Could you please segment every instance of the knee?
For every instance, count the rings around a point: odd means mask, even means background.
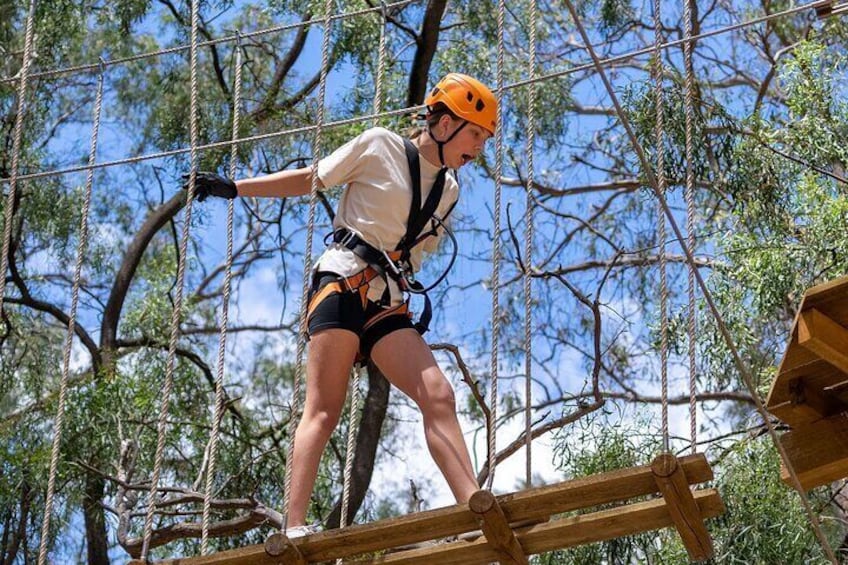
[[[454,413],[456,410],[456,402],[454,389],[442,372],[438,370],[429,375],[425,375],[425,382],[427,382],[427,392],[425,396],[425,402],[421,403],[422,412],[435,411],[441,413],[447,412]]]
[[[334,411],[328,410],[322,410],[318,409],[304,412],[300,426],[306,429],[322,438],[329,438],[332,434],[338,424],[340,418],[340,414]]]

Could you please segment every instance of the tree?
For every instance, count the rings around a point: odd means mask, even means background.
[[[636,415],[656,432],[659,319],[656,214],[643,171],[593,70],[572,70],[588,58],[560,1],[540,5],[537,92],[534,254],[523,256],[521,207],[510,203],[504,234],[492,233],[495,151],[485,155],[476,174],[461,177],[464,195],[454,217],[462,265],[437,293],[436,350],[469,399],[465,416],[476,427],[486,425],[493,324],[483,316],[452,330],[457,317],[489,302],[492,238],[502,237],[498,323],[502,377],[523,374],[523,274],[533,274],[534,438],[561,429],[557,442],[564,474],[644,462],[659,443],[656,434],[624,447],[614,414]],[[845,273],[844,202],[844,146],[844,23],[800,13],[695,43],[696,261],[762,390],[766,389],[803,287]],[[90,241],[84,273],[52,534],[54,551],[73,556],[83,547],[91,564],[138,553],[169,337],[184,196],[178,188],[190,162],[185,152],[102,169],[95,176]],[[306,211],[303,201],[245,202],[236,205],[233,307],[240,313],[229,329],[225,411],[221,426],[213,532],[218,549],[259,541],[280,516],[292,383]],[[18,183],[0,349],[2,563],[29,562],[37,551],[62,353],[84,189],[83,177],[64,173]],[[75,73],[37,73],[188,44],[190,19],[187,1],[41,2],[37,4],[35,73],[27,90],[22,173],[75,166],[87,160],[88,132],[99,65]],[[253,175],[299,165],[312,159],[312,132],[318,96],[321,2],[241,2],[201,1],[199,37],[206,42],[240,32],[244,66],[239,138],[269,134],[238,146],[238,175]],[[701,433],[731,511],[713,527],[720,558],[769,562],[766,545],[802,559],[815,559],[797,504],[775,483],[775,456],[756,430],[750,393],[741,382],[702,302],[696,344]],[[195,204],[162,484],[172,489],[159,504],[154,538],[155,555],[195,553],[209,433],[224,269],[220,205]],[[496,85],[497,20],[477,2],[434,2],[389,6],[386,16],[385,110],[420,104],[433,78],[456,68]],[[189,55],[185,49],[105,67],[105,116],[98,161],[184,149],[189,145]],[[328,121],[371,114],[381,10],[332,22]],[[366,519],[407,510],[367,492],[375,468],[398,447],[403,401],[392,399],[386,381],[370,366],[354,458],[352,518]],[[200,135],[203,144],[231,138],[236,41],[215,41],[199,49]],[[578,6],[601,58],[650,45],[654,22],[638,6],[606,0]],[[682,47],[664,51],[667,194],[680,222],[685,171]],[[621,59],[607,67],[643,147],[655,157],[655,102],[647,58]],[[507,201],[524,199],[529,84],[505,89],[502,188]],[[543,562],[682,560],[674,535],[664,532],[544,557]],[[686,273],[680,246],[669,239],[671,374],[686,367]],[[506,3],[504,84],[527,79],[529,2]],[[339,524],[338,485],[345,449],[341,436],[333,439],[314,497],[313,514],[330,525]],[[14,77],[21,66],[26,5],[0,2],[0,46],[4,53],[3,77]],[[694,8],[694,33],[781,8],[773,3],[722,3]],[[9,178],[18,82],[0,80],[0,178]],[[498,407],[501,421],[517,417],[524,394],[506,381]],[[324,128],[322,147],[333,148],[369,123]],[[201,151],[199,168],[227,171],[229,147]],[[271,288],[278,288],[282,314],[251,316],[242,311],[269,298]],[[663,4],[663,30],[668,40],[683,34],[676,8]],[[803,533],[787,542],[763,520],[764,500],[774,521]],[[336,13],[379,7],[373,2],[335,2]],[[509,438],[496,459],[508,459],[524,444],[522,437]],[[837,501],[822,489],[822,512],[843,515]],[[596,450],[575,439],[582,428],[598,438]],[[445,248],[422,277],[431,276],[449,260]],[[378,123],[400,129],[408,122],[390,115]],[[82,522],[86,543],[80,547],[71,530]],[[674,407],[689,402],[681,388],[671,396]],[[767,487],[763,493],[745,490],[756,482],[747,471]],[[846,532],[837,526],[827,533],[840,543]],[[324,204],[331,209],[339,193],[330,190]],[[320,211],[317,235],[329,227]],[[259,33],[281,23],[289,29]]]

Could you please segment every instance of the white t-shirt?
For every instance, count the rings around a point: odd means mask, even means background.
[[[318,175],[325,188],[346,184],[333,224],[335,229],[345,227],[376,248],[389,251],[393,251],[406,232],[412,197],[411,177],[402,137],[383,128],[376,127],[364,132],[318,162]],[[339,244],[332,243],[317,261],[316,270],[333,272],[346,277],[357,273],[366,267],[367,263]],[[452,173],[445,175],[444,190],[435,214],[442,219],[457,200],[459,187]],[[422,204],[426,201],[440,168],[420,157]],[[423,253],[434,251],[443,232],[439,229],[439,235],[428,238],[411,250],[410,262],[414,271],[419,271]],[[381,277],[372,281],[368,296],[372,300],[379,300],[385,288]],[[395,282],[389,278],[393,306],[401,302],[402,295]],[[431,228],[429,222],[423,230]]]

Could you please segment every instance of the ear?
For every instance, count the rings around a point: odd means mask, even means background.
[[[451,125],[454,121],[451,116],[447,114],[443,114],[440,118],[438,124],[441,129],[445,132],[449,131]]]

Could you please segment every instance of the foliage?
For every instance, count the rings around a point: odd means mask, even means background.
[[[457,69],[504,88],[501,162],[492,142],[476,164],[459,172],[463,196],[452,218],[461,253],[448,282],[433,293],[437,315],[430,341],[451,341],[462,355],[438,358],[457,390],[463,419],[482,436],[485,412],[461,381],[461,368],[485,398],[492,389],[490,354],[496,320],[490,320],[495,185],[509,204],[499,275],[500,413],[505,421],[523,412],[524,265],[531,267],[535,427],[554,427],[557,463],[571,477],[642,463],[657,451],[660,319],[657,204],[639,160],[560,0],[539,7],[536,84],[528,84],[530,2],[509,2],[501,31],[494,11],[466,1],[394,6],[388,19],[383,111],[417,104],[438,75]],[[211,201],[193,207],[178,352],[170,369],[168,357],[183,218],[178,186],[190,165],[190,133],[189,2],[172,0],[60,1],[37,3],[34,74],[28,90],[19,173],[76,167],[88,161],[95,89],[101,74],[106,86],[98,163],[167,151],[168,155],[96,170],[77,325],[67,376],[70,380],[51,534],[57,560],[118,540],[110,555],[87,556],[92,564],[127,558],[120,544],[141,534],[140,519],[119,532],[117,506],[144,511],[146,489],[125,497],[116,478],[122,446],[133,440],[140,446],[129,480],[144,485],[153,467],[163,381],[173,376],[162,482],[198,491],[212,423],[224,265],[224,205]],[[700,41],[695,45],[694,138],[694,253],[707,286],[760,395],[766,394],[804,288],[848,273],[846,231],[846,22],[800,14]],[[52,439],[86,178],[77,172],[18,182],[11,260],[0,330],[0,519],[4,526],[0,562],[29,563],[37,551]],[[352,118],[372,113],[382,23],[377,13],[333,20],[320,150],[315,149],[323,1],[200,1],[201,41],[229,37],[240,30],[243,78],[238,138],[253,137],[234,152],[237,177],[303,166],[372,125]],[[235,203],[235,273],[224,372],[226,397],[215,482],[220,499],[249,499],[272,509],[281,508],[296,351],[307,207],[302,199],[243,201]],[[729,511],[711,524],[720,563],[814,562],[821,558],[796,499],[778,483],[777,458],[765,440],[738,433],[753,426],[750,394],[708,305],[698,290],[696,334],[688,336],[688,282],[679,241],[667,235],[671,376],[680,395],[690,341],[695,346],[697,390],[713,395],[700,403],[700,432]],[[680,49],[662,54],[664,141],[656,142],[655,93],[646,56],[608,65],[608,75],[649,161],[664,150],[669,203],[680,226],[685,225],[686,99]],[[199,144],[230,140],[237,46],[223,39],[198,49]],[[28,2],[0,1],[0,163],[5,208],[14,128]],[[579,10],[601,59],[644,47],[654,23],[647,7],[615,0],[581,2]],[[681,563],[685,558],[676,536],[666,530],[540,556],[539,563]],[[392,397],[388,410],[366,437],[377,446],[377,466],[403,456],[412,442],[406,401]],[[310,517],[324,521],[339,497],[348,423],[346,414],[321,465]],[[417,490],[373,485],[358,513],[363,521],[416,509],[435,485],[416,477]],[[524,256],[525,187],[530,161],[526,143],[531,86],[536,93],[532,254]],[[696,14],[702,31],[760,15],[761,5],[726,1]],[[841,509],[825,488],[812,497],[839,547]],[[229,173],[232,150],[224,143],[199,152],[197,167]],[[212,541],[218,550],[261,541],[270,526]],[[155,556],[196,554],[199,542],[190,537],[156,550]],[[663,2],[667,39],[675,39],[679,9]],[[157,525],[196,519],[197,506],[185,505]],[[399,132],[410,126],[410,116],[394,115],[376,122]],[[332,3],[340,15],[377,4],[347,0]],[[443,249],[420,275],[426,281],[448,262]],[[434,13],[441,21],[438,37],[422,35],[425,18]],[[329,227],[329,218],[319,203],[317,240]],[[42,71],[79,65],[87,70],[45,76]],[[323,194],[332,209],[343,192],[338,187]],[[239,512],[217,509],[213,519],[228,520]],[[603,408],[588,410],[597,395],[606,399]],[[318,18],[304,29],[294,23]]]

